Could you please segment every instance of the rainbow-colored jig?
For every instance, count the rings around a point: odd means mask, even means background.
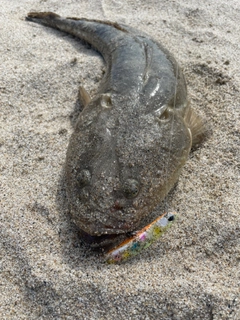
[[[124,241],[119,245],[111,250],[105,255],[105,259],[107,263],[118,263],[128,259],[138,254],[139,252],[148,247],[157,239],[169,228],[176,217],[176,212],[172,212],[170,213],[166,213],[156,219],[151,223],[139,231],[132,237]]]

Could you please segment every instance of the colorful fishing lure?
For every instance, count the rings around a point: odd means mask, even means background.
[[[144,249],[148,247],[166,231],[170,226],[176,217],[176,212],[172,212],[170,213],[166,213],[159,217],[151,223],[139,231],[132,237],[124,241],[118,246],[111,250],[105,255],[105,259],[107,263],[118,263],[128,259],[136,255]]]

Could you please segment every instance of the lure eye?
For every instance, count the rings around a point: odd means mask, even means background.
[[[175,218],[174,214],[171,214],[167,217],[168,221],[174,221],[175,219]]]
[[[124,183],[123,187],[123,191],[126,197],[126,198],[130,199],[136,197],[138,195],[139,191],[139,182],[137,180],[133,179],[127,179]]]
[[[83,187],[89,184],[91,180],[91,174],[89,170],[85,169],[84,169],[80,171],[77,176],[77,180],[80,186]]]

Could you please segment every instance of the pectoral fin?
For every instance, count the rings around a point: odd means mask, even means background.
[[[207,127],[203,118],[197,114],[196,115],[195,111],[190,107],[189,106],[184,117],[185,122],[189,129],[191,133],[192,139],[192,146],[194,147],[200,144],[204,141],[206,140],[210,133],[210,129]]]

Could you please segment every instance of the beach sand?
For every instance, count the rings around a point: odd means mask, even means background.
[[[0,121],[0,222],[1,264],[0,319],[173,319],[195,319],[208,320],[240,319],[240,202],[239,198],[240,130],[239,112],[240,108],[240,9],[238,0],[199,1],[187,0],[172,1],[146,0],[125,1],[115,0],[71,0],[67,1],[45,0],[37,1],[1,0],[0,25]],[[82,84],[92,95],[96,92],[104,71],[104,64],[100,55],[78,40],[57,31],[24,20],[29,11],[52,11],[64,16],[74,16],[122,22],[142,30],[160,42],[173,53],[185,73],[191,103],[198,112],[204,116],[213,133],[202,147],[192,152],[182,172],[176,187],[151,217],[162,214],[165,206],[180,213],[177,222],[156,242],[139,256],[120,265],[108,265],[103,262],[101,254],[90,250],[79,238],[77,229],[70,220],[64,188],[63,170],[68,142],[79,112],[78,89]]]

